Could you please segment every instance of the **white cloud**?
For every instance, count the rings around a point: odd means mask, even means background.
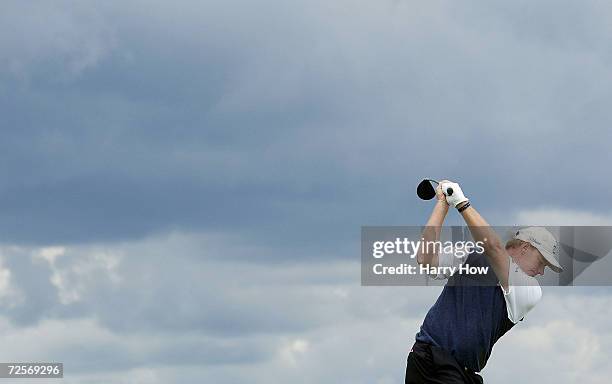
[[[359,262],[335,260],[303,263],[259,264],[235,258],[235,253],[243,253],[245,244],[229,241],[226,237],[173,233],[107,246],[2,247],[13,268],[21,270],[19,282],[26,295],[22,309],[42,311],[36,321],[26,326],[13,321],[14,312],[5,312],[0,340],[7,345],[22,339],[21,348],[4,351],[17,358],[61,359],[85,381],[104,378],[116,383],[122,382],[119,371],[130,377],[137,374],[176,378],[185,376],[184,372],[163,367],[164,355],[168,365],[181,364],[175,355],[186,354],[185,364],[204,364],[198,374],[206,376],[222,369],[216,366],[233,366],[240,375],[253,369],[268,383],[277,374],[293,378],[304,375],[304,362],[308,361],[313,377],[322,380],[321,373],[316,370],[321,354],[338,353],[337,347],[344,348],[347,341],[373,337],[374,335],[355,336],[350,333],[364,330],[367,323],[377,329],[380,319],[387,318],[405,328],[403,316],[424,315],[424,304],[432,302],[440,288],[415,288],[409,296],[400,288],[359,287]],[[38,295],[50,293],[35,287],[45,277],[55,292],[57,303],[47,302],[46,307],[30,308],[39,301]],[[114,365],[115,373],[84,373],[93,368],[87,360],[96,358]],[[369,369],[375,370],[379,361],[374,353],[368,352]],[[208,249],[220,249],[227,260],[207,256]],[[406,341],[397,340],[398,353],[404,355]],[[403,329],[410,334],[416,332],[416,322],[410,322],[410,328]],[[151,371],[142,370],[145,361],[150,361]],[[263,374],[272,365],[278,370]],[[73,308],[77,311],[67,312],[61,308]]]
[[[31,252],[34,263],[40,260],[47,262],[52,272],[49,278],[52,285],[56,287],[60,302],[65,305],[75,303],[83,299],[83,295],[87,292],[89,284],[101,278],[106,278],[115,284],[120,283],[120,278],[117,272],[117,268],[120,262],[120,255],[107,252],[96,247],[74,247],[74,249],[68,248],[64,246],[57,246],[53,247],[44,247],[40,249],[35,249]],[[68,253],[79,254],[79,258],[72,258],[69,263],[63,265],[57,260]]]
[[[9,261],[22,260],[21,255],[32,254],[30,269],[45,267],[46,277],[59,276],[63,284],[55,283],[59,307],[79,306],[81,310],[68,316],[58,316],[57,307],[53,307],[36,323],[24,327],[5,316],[0,323],[0,343],[17,346],[3,350],[0,359],[62,360],[70,372],[69,382],[186,382],[197,377],[200,381],[221,383],[249,379],[256,383],[280,382],[319,383],[336,382],[338,376],[355,383],[386,383],[402,381],[407,354],[427,310],[436,300],[441,287],[360,287],[358,262],[258,264],[232,257],[234,252],[244,253],[245,243],[227,242],[228,238],[194,233],[175,233],[107,246],[66,246],[62,248],[38,248],[4,251]],[[600,383],[610,370],[601,362],[612,353],[612,332],[608,328],[612,307],[611,295],[591,295],[579,290],[559,291],[546,287],[543,301],[518,325],[499,341],[483,374],[485,380],[508,384],[517,382],[534,383],[549,379],[561,383],[570,383],[579,375],[585,384]],[[207,258],[206,249],[220,249],[229,259]],[[519,368],[507,364],[520,358],[525,361]],[[26,289],[30,303],[39,291]],[[18,283],[27,288],[25,277]],[[544,362],[537,360],[541,356],[548,356]]]
[[[64,255],[66,251],[66,247],[55,246],[53,247],[44,247],[38,250],[33,256],[35,258],[39,258],[49,263],[50,264],[54,264],[57,257]]]
[[[13,281],[13,277],[10,269],[5,266],[4,257],[4,252],[0,249],[0,307],[10,308],[14,307],[23,303],[24,297],[23,293],[18,288],[14,286]]]
[[[291,340],[281,347],[280,352],[280,357],[284,360],[290,365],[294,367],[297,366],[302,359],[304,354],[308,352],[309,346],[308,340],[298,338],[298,339]]]
[[[505,383],[524,382],[534,383],[551,382],[566,384],[578,382],[589,384],[597,384],[607,382],[603,379],[612,373],[612,368],[607,365],[608,357],[612,352],[612,331],[607,324],[612,308],[611,294],[585,295],[585,290],[577,291],[575,287],[545,288],[545,292],[542,302],[520,323],[499,341],[494,348],[492,357],[485,371],[485,381]]]

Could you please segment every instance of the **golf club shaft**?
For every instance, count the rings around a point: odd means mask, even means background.
[[[447,195],[450,196],[453,194],[453,189],[449,187],[446,192]],[[428,181],[435,183],[437,185],[438,185],[441,183],[437,181],[432,179],[425,179]]]

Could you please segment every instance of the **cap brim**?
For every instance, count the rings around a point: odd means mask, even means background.
[[[537,246],[536,247],[548,262],[550,264],[549,266],[553,271],[557,273],[561,273],[563,270],[563,268],[554,256],[550,253],[544,250]]]

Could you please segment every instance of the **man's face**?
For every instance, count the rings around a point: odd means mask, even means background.
[[[538,249],[527,243],[522,245],[520,250],[522,255],[518,263],[521,269],[528,275],[533,277],[539,275],[544,275],[544,270],[546,266],[550,266],[546,260],[538,250]]]

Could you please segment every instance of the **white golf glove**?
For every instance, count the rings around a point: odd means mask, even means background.
[[[451,182],[446,180],[441,182],[441,186],[442,190],[446,197],[446,200],[449,205],[456,207],[460,204],[468,201],[458,183]],[[450,187],[452,190],[452,194],[448,195],[448,191]]]

